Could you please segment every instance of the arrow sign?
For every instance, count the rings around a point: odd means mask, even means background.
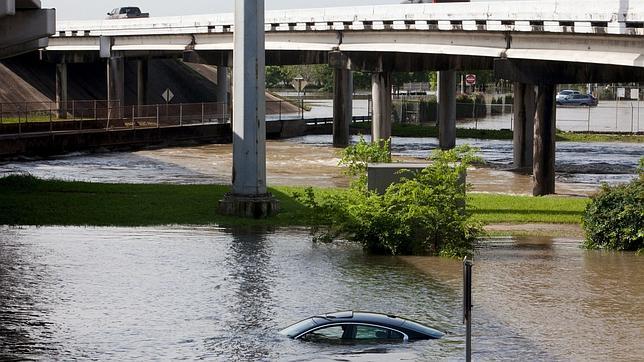
[[[168,87],[162,94],[162,98],[167,102],[165,103],[170,103],[171,101],[174,97],[174,95],[170,89]]]

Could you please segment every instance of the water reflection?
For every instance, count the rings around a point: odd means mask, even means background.
[[[275,274],[271,267],[271,251],[266,239],[266,232],[249,228],[237,228],[231,230],[232,241],[229,245],[224,264],[228,275],[227,280],[232,291],[231,298],[225,302],[228,311],[224,315],[223,325],[227,330],[228,339],[214,338],[206,341],[206,347],[218,356],[241,361],[259,360],[271,354],[270,345],[266,343],[266,337],[274,334],[270,327],[275,321],[271,318],[274,314],[272,308],[273,302],[270,287]]]

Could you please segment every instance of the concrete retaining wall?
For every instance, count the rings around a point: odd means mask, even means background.
[[[110,149],[130,149],[134,148],[171,146],[188,143],[232,143],[232,132],[229,124],[212,125],[140,129],[114,130],[97,130],[68,133],[42,133],[0,138],[0,158],[8,158],[18,156],[44,156],[103,148]]]

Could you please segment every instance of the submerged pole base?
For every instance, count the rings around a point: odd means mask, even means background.
[[[219,213],[224,215],[260,219],[269,217],[275,215],[279,212],[279,201],[269,193],[261,195],[239,195],[231,193],[227,193],[219,203]]]

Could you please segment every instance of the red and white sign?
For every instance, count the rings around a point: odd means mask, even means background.
[[[465,80],[466,84],[471,85],[475,85],[476,83],[476,75],[474,74],[468,74],[465,76]]]

